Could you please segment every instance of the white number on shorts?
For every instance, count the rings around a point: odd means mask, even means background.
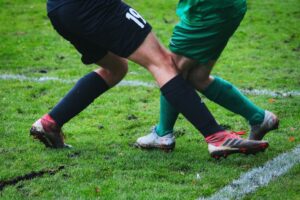
[[[146,23],[145,19],[143,19],[143,18],[138,12],[131,8],[130,7],[129,12],[126,13],[126,18],[130,20],[133,20],[136,24],[142,28],[144,28]]]

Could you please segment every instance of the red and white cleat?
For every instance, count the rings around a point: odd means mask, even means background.
[[[44,116],[36,121],[32,126],[30,130],[30,135],[34,137],[33,138],[38,140],[43,143],[46,147],[53,148],[70,148],[73,146],[64,143],[64,139],[63,134],[60,127],[58,127],[53,119],[48,115],[44,115]]]
[[[259,152],[263,152],[269,146],[268,142],[264,141],[261,141],[249,140],[241,138],[237,135],[233,133],[225,131],[222,131],[209,136],[205,138],[207,143],[208,143],[208,149],[210,154],[213,158],[218,159],[222,157],[226,157],[231,154],[235,153],[250,154],[255,154]]]

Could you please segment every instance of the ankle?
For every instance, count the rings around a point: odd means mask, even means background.
[[[263,123],[265,116],[265,112],[264,110],[260,110],[260,111],[254,114],[249,120],[249,122],[250,126],[259,125]]]
[[[156,134],[160,137],[162,137],[171,133],[173,133],[173,130],[167,130],[158,125],[159,126],[154,127],[155,129]]]
[[[49,114],[45,114],[41,119],[41,120],[42,125],[43,123],[44,129],[48,129],[45,131],[59,131],[61,128],[56,122]]]

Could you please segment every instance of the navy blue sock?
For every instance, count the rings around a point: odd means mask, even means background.
[[[94,101],[95,97],[96,98],[109,89],[109,87],[102,77],[95,72],[91,72],[85,76],[80,79],[77,83],[61,101],[53,108],[49,114],[55,121],[61,128],[67,121],[68,121],[79,113]]]
[[[185,116],[202,134],[206,137],[214,133],[224,130],[216,121],[206,106],[201,100],[201,98],[197,94],[195,90],[185,81],[181,75],[178,75],[172,79],[168,82],[161,88],[161,92],[171,105]]]

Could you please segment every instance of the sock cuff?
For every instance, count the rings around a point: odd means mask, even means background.
[[[161,137],[162,137],[168,134],[173,133],[173,129],[169,130],[160,129],[162,128],[158,125],[154,127],[155,129],[156,134]]]
[[[224,87],[228,87],[226,88],[231,89],[233,86],[228,82],[220,77],[216,76],[213,76],[214,78],[213,82],[204,90],[201,93],[207,97],[209,99],[214,101],[220,94],[220,93]]]
[[[170,80],[160,88],[162,95],[165,97],[171,93],[173,93],[177,95],[181,95],[189,90],[194,90],[194,88],[185,80],[181,74],[179,74]]]
[[[182,82],[184,81],[183,77],[179,74],[178,75],[174,77],[166,83],[160,88],[161,91],[164,96],[169,93],[173,91],[174,89],[175,88],[182,87]]]
[[[46,123],[47,125],[47,126],[43,128],[47,131],[51,131],[55,130],[56,131],[60,131],[60,130],[62,126],[63,125],[58,124],[53,118],[50,114],[45,114],[42,118],[41,117],[42,123]]]
[[[220,126],[214,119],[210,121],[206,124],[201,127],[202,133],[204,137],[207,137],[216,133],[221,132],[226,130],[221,126]]]
[[[45,114],[42,118],[52,123],[57,125],[56,121],[52,118],[53,117],[49,115],[51,114]]]
[[[98,73],[94,72],[90,72],[77,81],[75,85],[67,94],[48,114],[54,119],[58,126],[62,127],[65,123],[75,116],[93,102],[95,98],[96,98],[109,89],[108,85],[105,81]]]
[[[100,87],[105,87],[106,91],[107,90],[109,89],[109,85],[106,82],[102,77],[101,75],[94,71],[92,72],[91,72],[85,76],[83,77],[86,78],[91,78],[92,81],[95,81],[96,84],[98,85],[98,84],[102,86]]]
[[[219,89],[220,83],[220,79],[222,79],[216,76],[214,76],[214,78],[213,82],[206,87],[202,92],[201,90],[201,93],[210,99],[211,96],[215,96],[217,92]]]
[[[229,81],[228,81],[218,76],[214,76],[215,80],[214,78],[215,85],[217,85],[217,87],[221,86],[225,87],[224,86],[229,88],[233,88],[232,82],[231,84]]]

